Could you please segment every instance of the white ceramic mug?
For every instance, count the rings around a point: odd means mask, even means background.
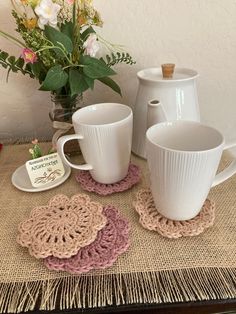
[[[60,137],[57,143],[58,152],[64,162],[73,168],[83,170],[89,170],[93,179],[100,183],[111,184],[122,180],[127,174],[130,161],[132,138],[133,116],[131,108],[125,105],[116,103],[102,103],[98,104],[92,105],[83,108],[75,112],[72,117],[73,126],[76,134],[64,136]],[[71,163],[65,156],[63,148],[66,142],[73,139],[78,139],[83,156],[85,160],[86,164],[82,165],[76,165]]]
[[[228,167],[217,175],[216,174],[223,150],[231,147],[236,146],[236,143],[225,144],[224,138],[220,132],[213,128],[197,122],[187,121],[176,121],[174,122],[166,122],[157,124],[148,129],[146,134],[147,144],[147,156],[150,175],[152,193],[157,210],[164,216],[173,220],[187,220],[196,216],[200,211],[209,192],[210,188],[226,180],[236,172],[236,160]]]

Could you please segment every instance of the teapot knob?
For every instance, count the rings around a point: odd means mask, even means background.
[[[162,69],[163,78],[166,79],[172,78],[173,76],[175,65],[176,64],[169,63],[165,63],[167,64],[163,64],[161,65]]]

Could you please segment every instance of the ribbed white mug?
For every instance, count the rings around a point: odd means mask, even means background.
[[[73,114],[72,119],[73,124],[76,134],[68,135],[60,137],[57,143],[57,149],[59,154],[63,161],[71,167],[77,169],[90,171],[92,178],[100,183],[109,184],[117,182],[123,179],[127,174],[130,161],[132,138],[133,116],[131,108],[125,105],[116,103],[101,103],[88,106],[78,110]],[[66,142],[73,139],[78,139],[83,156],[85,160],[86,164],[82,165],[77,165],[72,163],[65,157],[64,150],[64,146]]]
[[[223,135],[217,130],[213,128],[197,122],[187,121],[177,121],[173,122],[166,122],[157,124],[148,129],[146,134],[147,146],[147,157],[150,174],[151,186],[152,193],[157,210],[164,216],[173,220],[188,220],[196,216],[200,211],[209,192],[210,188],[224,181],[236,173],[236,160],[233,161],[230,166],[218,174],[216,174],[223,150],[236,146],[236,142],[226,145]]]

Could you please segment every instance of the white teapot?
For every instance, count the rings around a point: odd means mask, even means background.
[[[147,128],[154,124],[165,121],[181,120],[200,121],[200,116],[197,93],[196,80],[198,73],[194,70],[183,68],[176,68],[174,72],[174,65],[170,64],[166,64],[159,68],[151,68],[142,70],[137,73],[139,81],[139,86],[134,110],[134,123],[133,134],[132,151],[137,155],[146,159],[145,136]],[[172,71],[170,74],[169,69],[171,65]]]

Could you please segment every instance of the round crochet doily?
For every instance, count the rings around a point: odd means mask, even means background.
[[[97,239],[91,244],[83,248],[74,256],[70,258],[64,259],[60,259],[52,256],[45,259],[44,262],[47,267],[52,270],[63,271],[67,271],[74,274],[78,274],[82,273],[87,272],[92,269],[99,269],[106,268],[112,266],[119,256],[127,250],[129,246],[129,224],[126,219],[122,218],[119,213],[117,209],[109,205],[104,208],[104,214],[107,219],[107,223],[105,227],[100,231],[98,233]]]
[[[45,258],[52,255],[61,258],[68,258],[76,254],[81,248],[90,244],[96,239],[98,231],[102,229],[106,224],[107,220],[103,213],[103,206],[96,202],[91,201],[87,195],[83,194],[77,194],[70,199],[64,195],[57,195],[50,200],[48,205],[36,207],[31,211],[29,219],[23,222],[19,226],[19,234],[17,238],[17,242],[24,247],[29,248],[29,253],[36,258]]]
[[[116,183],[112,184],[104,184],[96,182],[92,177],[89,172],[90,171],[79,171],[77,175],[76,176],[76,180],[80,183],[83,190],[90,192],[94,192],[100,195],[106,196],[111,194],[125,191],[129,189],[140,181],[141,177],[141,173],[140,169],[137,165],[131,164],[130,163],[127,176],[122,180]]]
[[[184,221],[177,221],[168,219],[159,214],[155,206],[153,198],[150,189],[144,189],[146,190],[141,190],[137,193],[136,200],[134,203],[135,210],[139,213],[140,217],[139,221],[144,228],[149,230],[153,230],[165,237],[172,238],[177,238],[185,236],[195,236],[200,234],[207,228],[213,225],[215,216],[215,203],[207,199],[204,204],[200,212],[197,216],[192,219]]]

